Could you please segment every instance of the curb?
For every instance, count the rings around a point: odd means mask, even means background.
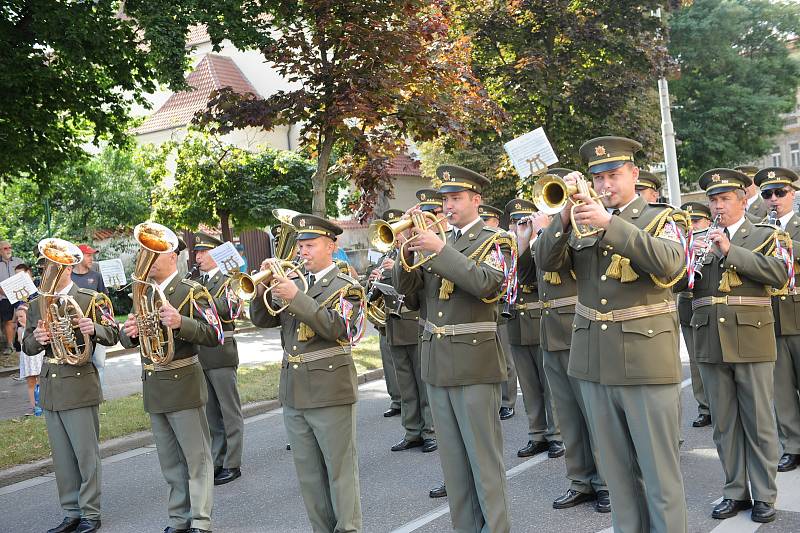
[[[0,487],[4,487],[23,481],[48,474],[54,471],[51,457],[30,463],[14,466],[0,471]],[[151,431],[146,430],[123,436],[100,443],[100,452],[101,458],[105,458],[135,449],[152,445],[154,440]],[[248,403],[242,406],[242,413],[244,418],[248,418],[280,408],[280,402],[276,399]],[[359,374],[357,380],[360,385],[383,378],[384,374],[383,367]]]
[[[106,353],[106,359],[113,358],[138,352],[138,348],[134,347],[135,348],[124,348],[108,350]],[[18,375],[19,371],[18,367],[5,367],[0,369],[0,377],[7,377],[11,375]],[[238,333],[242,333],[260,329],[255,326],[249,326],[247,327],[235,330]]]

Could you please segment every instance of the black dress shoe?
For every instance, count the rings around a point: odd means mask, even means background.
[[[438,448],[438,444],[435,438],[423,439],[422,453],[428,453],[436,451]]]
[[[499,414],[500,420],[505,420],[509,419],[513,417],[515,413],[513,408],[507,407],[501,407],[499,411]]]
[[[429,491],[429,498],[439,498],[447,496],[446,485],[443,481],[440,485]]]
[[[82,518],[79,523],[77,529],[75,529],[75,533],[93,533],[97,531],[101,528],[101,521],[84,518]]]
[[[588,494],[579,492],[569,488],[565,493],[553,501],[553,509],[564,509],[573,507],[585,502],[594,500],[597,497],[593,494]]]
[[[409,440],[405,438],[394,445],[389,449],[392,451],[404,451],[413,448],[420,447],[424,445],[423,439],[419,439]]]
[[[539,441],[534,443],[533,441],[528,441],[527,445],[521,449],[517,453],[518,457],[530,457],[535,455],[549,450],[549,444],[545,441]]]
[[[391,407],[383,413],[383,416],[388,418],[389,417],[393,417],[401,414],[401,410],[398,408],[396,408]]]
[[[596,500],[594,505],[596,512],[601,513],[611,513],[611,505],[609,491],[607,490],[598,490],[596,493]]]
[[[768,523],[774,521],[776,517],[776,512],[773,505],[762,501],[754,501],[753,508],[751,514],[751,520],[755,522],[764,523]]]
[[[221,466],[215,466],[214,469],[214,476],[215,478],[220,475],[221,471],[222,473],[223,467]]]
[[[54,528],[48,530],[47,533],[65,533],[74,532],[77,528],[80,522],[80,518],[65,517],[59,525]]]
[[[214,485],[222,485],[233,481],[241,476],[241,472],[240,468],[223,468],[219,476],[215,476],[214,481]]]
[[[794,454],[784,453],[778,463],[778,467],[777,468],[778,472],[786,472],[794,470],[800,465],[800,454]]]
[[[708,426],[712,424],[712,419],[710,414],[699,414],[697,418],[693,421],[692,426],[696,428]]]
[[[189,533],[190,530],[185,528],[177,529],[173,527],[169,526],[164,529],[164,533]]]
[[[730,499],[723,499],[720,503],[715,506],[712,512],[712,518],[719,519],[725,519],[730,518],[738,514],[739,510],[740,511],[752,508],[752,502],[749,500],[742,501]]]
[[[550,441],[548,444],[548,458],[557,458],[563,456],[565,453],[565,447],[561,441]]]

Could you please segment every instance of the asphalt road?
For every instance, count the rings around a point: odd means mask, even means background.
[[[358,407],[358,441],[364,532],[409,531],[450,531],[449,515],[444,499],[430,500],[426,492],[442,478],[437,453],[423,454],[417,449],[404,452],[389,452],[389,447],[403,436],[397,417],[386,419],[380,415],[389,403],[382,380],[362,385]],[[310,532],[295,476],[291,453],[285,450],[286,438],[280,411],[275,411],[246,420],[243,477],[230,484],[215,488],[213,527],[216,532]],[[505,455],[514,531],[559,532],[602,532],[610,527],[610,516],[597,514],[589,504],[566,510],[554,511],[550,503],[567,487],[563,459],[546,459],[546,454],[525,460],[516,457],[516,450],[527,441],[525,418],[521,412],[503,424]],[[696,409],[689,386],[683,388],[683,444],[681,456],[689,513],[689,532],[800,532],[800,471],[779,474],[778,521],[761,527],[750,521],[747,513],[725,521],[711,520],[709,512],[721,494],[722,474],[708,428],[690,428]],[[147,447],[103,460],[103,530],[118,533],[161,532],[167,523],[166,501],[167,491],[153,447]],[[0,489],[0,507],[3,511],[2,531],[17,532],[44,531],[61,520],[54,480],[50,475]],[[516,407],[523,409],[520,397]]]

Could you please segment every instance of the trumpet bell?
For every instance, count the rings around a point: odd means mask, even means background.
[[[533,196],[532,201],[539,211],[549,215],[553,215],[558,213],[563,210],[569,200],[569,196],[577,192],[576,188],[568,186],[560,177],[552,175],[546,175],[535,182],[533,189]]]
[[[232,289],[239,299],[248,301],[253,299],[257,294],[258,285],[263,283],[266,284],[273,275],[272,271],[267,270],[258,272],[254,274],[237,273],[233,275],[230,284]]]
[[[397,234],[406,230],[413,224],[412,220],[409,219],[391,223],[381,220],[375,220],[370,224],[369,229],[368,239],[371,246],[378,251],[384,253],[388,252],[393,247],[397,237]]]
[[[291,224],[292,219],[301,213],[290,209],[280,208],[276,208],[271,211],[274,217],[279,221],[284,224]]]
[[[53,262],[63,266],[70,266],[80,263],[83,259],[83,254],[79,248],[74,244],[68,241],[58,238],[48,238],[41,240],[38,244],[38,249],[41,255]]]

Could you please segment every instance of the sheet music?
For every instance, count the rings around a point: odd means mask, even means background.
[[[390,285],[375,281],[373,283],[374,287],[387,296],[396,297],[400,295],[398,291],[394,287]]]
[[[558,159],[542,127],[540,127],[504,144],[504,148],[512,162],[520,178],[526,178],[536,172],[542,171],[558,162]]]
[[[125,286],[127,282],[123,264],[120,258],[113,258],[115,259],[102,260],[97,263],[105,285],[107,287],[119,288]]]
[[[215,261],[221,272],[224,274],[239,272],[241,267],[246,263],[231,242],[227,241],[213,249],[209,250],[209,253]]]
[[[25,272],[20,272],[12,276],[1,282],[0,285],[9,301],[12,305],[20,301],[28,301],[33,295],[37,293],[37,289],[29,275]]]

